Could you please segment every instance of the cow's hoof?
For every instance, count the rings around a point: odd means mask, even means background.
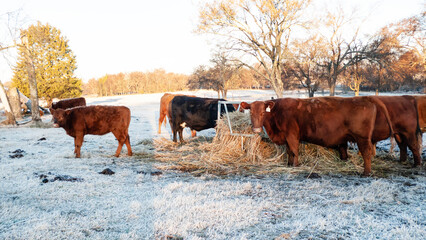
[[[420,168],[418,169],[422,168],[422,164],[420,163],[414,163],[412,166],[412,168]]]

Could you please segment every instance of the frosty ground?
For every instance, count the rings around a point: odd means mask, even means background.
[[[131,109],[132,117],[129,133],[134,156],[128,158],[125,147],[120,158],[112,157],[118,144],[112,134],[101,136],[86,135],[82,150],[82,158],[76,159],[73,154],[73,138],[67,136],[62,128],[0,127],[0,239],[234,239],[426,239],[426,177],[424,169],[408,176],[401,176],[397,173],[387,178],[351,176],[332,174],[315,179],[306,179],[305,175],[289,174],[226,176],[203,175],[195,176],[183,172],[158,170],[161,163],[152,158],[155,148],[149,142],[154,138],[170,138],[170,127],[163,127],[161,135],[157,134],[159,102],[162,94],[147,94],[86,99],[88,104],[123,105]],[[230,91],[228,100],[243,100],[270,99],[274,94],[270,91]],[[216,93],[209,91],[190,92],[198,96],[216,97]],[[201,131],[200,136],[210,136],[214,134],[214,130]],[[106,175],[98,173],[108,168],[116,174]],[[305,97],[305,93],[291,92],[290,96]],[[46,114],[42,120],[49,123],[51,116]],[[185,131],[185,138],[189,137],[189,131]]]

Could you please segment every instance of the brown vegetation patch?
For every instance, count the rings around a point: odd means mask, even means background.
[[[212,138],[200,137],[189,139],[183,144],[175,143],[168,139],[154,139],[155,159],[169,164],[158,167],[164,170],[176,170],[190,172],[196,175],[206,173],[218,175],[237,174],[253,174],[258,175],[278,173],[305,174],[317,173],[322,174],[338,173],[346,175],[357,175],[363,172],[363,158],[354,151],[350,151],[349,161],[341,161],[336,151],[326,148],[311,144],[301,144],[299,150],[300,167],[293,167],[287,166],[287,156],[285,152],[285,147],[274,144],[263,134],[250,137],[236,136],[231,135],[226,119],[220,119],[216,128],[216,136]],[[410,175],[414,171],[408,166],[395,161],[389,161],[389,156],[372,159],[372,167],[374,175],[384,177],[390,174]],[[234,133],[252,134],[249,114],[234,112],[229,114]]]

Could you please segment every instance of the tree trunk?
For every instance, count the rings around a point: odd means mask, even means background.
[[[283,97],[283,93],[284,87],[281,77],[281,73],[277,73],[278,69],[276,70],[274,70],[274,77],[273,75],[271,80],[272,81],[270,81],[273,88],[277,96],[277,98],[281,98]]]
[[[311,88],[310,86],[309,89],[308,87],[309,98],[314,97],[314,92]]]
[[[8,98],[10,103],[11,109],[16,120],[22,120],[21,107],[21,103],[19,93],[17,88],[15,87],[13,87],[8,90]]]
[[[6,92],[3,85],[0,80],[0,98],[3,104],[5,111],[5,113],[7,120],[3,122],[4,124],[11,125],[16,125],[16,120],[12,112]]]
[[[39,110],[38,97],[37,84],[34,66],[27,44],[25,44],[25,56],[26,60],[27,70],[29,85],[30,94],[31,106],[31,110],[32,120],[36,126],[40,126],[41,124],[41,120]]]
[[[379,92],[381,87],[382,71],[382,67],[380,64],[379,69],[378,78],[377,83],[376,90],[376,94],[377,96]]]
[[[329,82],[330,94],[330,96],[335,96],[335,91],[337,79],[337,76],[332,76]]]
[[[335,84],[332,84],[330,87],[330,94],[328,95],[332,96],[335,96]]]
[[[41,122],[41,118],[40,117],[38,100],[37,83],[34,68],[32,64],[29,64],[28,68],[29,86],[30,90],[31,108],[32,109],[31,113],[32,117],[32,121],[37,125]]]

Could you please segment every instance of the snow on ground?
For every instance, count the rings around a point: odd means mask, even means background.
[[[143,140],[161,137],[170,138],[170,127],[164,127],[161,135],[157,135],[159,101],[163,94],[120,96],[87,99],[88,104],[125,105],[131,109],[132,117],[129,132],[134,156],[128,157],[124,147],[121,158],[113,158],[118,143],[112,135],[99,136],[87,135],[81,151],[83,156],[77,160],[73,154],[73,140],[60,128],[0,127],[0,239],[164,239],[168,237],[178,239],[394,239],[426,239],[426,178],[424,174],[405,177],[396,176],[384,179],[331,175],[316,179],[307,179],[299,175],[236,176],[220,177],[209,175],[198,177],[185,173],[170,171],[160,171],[155,167],[162,164],[146,158],[153,152],[152,145],[145,145]],[[274,95],[272,91],[230,91],[229,100],[253,100],[268,99]],[[216,93],[209,91],[197,91],[196,96],[216,97]],[[113,170],[115,175],[104,175],[98,173],[107,168]],[[215,130],[205,130],[200,135],[213,135]],[[291,96],[305,97],[304,93],[292,92]],[[44,122],[50,122],[51,115],[42,117]],[[185,131],[185,138],[191,133]]]

